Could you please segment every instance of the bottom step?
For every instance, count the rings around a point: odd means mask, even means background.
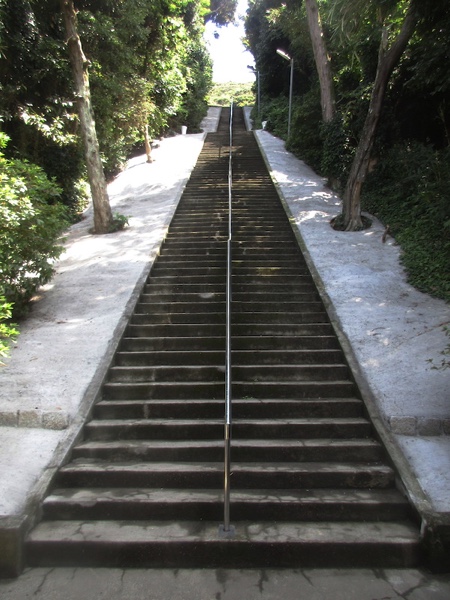
[[[159,521],[95,521],[88,523],[81,521],[48,521],[40,524],[31,534],[27,542],[27,564],[31,566],[79,566],[173,568],[251,568],[312,567],[335,568],[342,567],[401,568],[418,566],[420,562],[418,531],[408,523],[381,522],[368,524],[351,522],[335,523],[325,522],[305,523],[238,522],[234,538],[226,539],[220,538],[218,524],[206,522],[186,522],[170,523]]]

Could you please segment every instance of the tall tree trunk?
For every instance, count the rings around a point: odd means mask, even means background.
[[[383,29],[379,50],[377,72],[372,92],[368,111],[344,193],[343,200],[343,226],[346,231],[355,231],[363,228],[360,203],[361,189],[367,173],[383,102],[390,77],[415,30],[417,19],[414,9],[414,0],[410,0],[409,6],[400,32],[390,48],[388,50],[388,35],[387,28]]]
[[[328,122],[332,120],[335,114],[335,100],[334,87],[330,63],[324,38],[317,2],[316,0],[305,0],[305,6],[306,10],[308,27],[311,39],[316,67],[319,79],[321,96],[322,118],[324,122]]]
[[[59,0],[66,30],[68,47],[72,68],[82,135],[85,151],[86,163],[94,210],[94,232],[100,234],[109,232],[113,219],[108,197],[106,183],[99,148],[91,102],[88,71],[88,62],[83,52],[81,41],[78,34],[76,12],[74,7],[73,0]]]

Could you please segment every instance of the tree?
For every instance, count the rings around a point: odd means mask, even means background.
[[[324,122],[331,122],[335,115],[335,97],[333,80],[330,63],[322,28],[318,5],[316,0],[305,0],[305,6],[309,31],[311,39],[316,67],[319,79],[321,95],[321,99],[322,117]]]
[[[73,0],[61,0],[60,5],[64,20],[67,37],[67,41],[74,80],[75,92],[77,98],[80,122],[85,151],[86,163],[94,210],[94,232],[98,234],[109,233],[113,221],[100,154],[93,112],[91,104],[88,68],[88,62],[83,52],[80,38],[78,34],[77,21]]]
[[[210,0],[210,9],[206,16],[206,21],[211,21],[220,27],[228,24],[233,21],[237,6],[237,0]]]
[[[407,0],[406,5],[406,10],[398,32],[393,41],[389,43],[389,31],[393,24],[388,21],[389,14],[383,10],[382,4],[379,8],[379,23],[381,27],[381,37],[379,47],[377,68],[369,105],[363,128],[352,164],[343,197],[343,208],[341,218],[336,220],[337,227],[346,231],[355,231],[364,228],[361,216],[361,189],[368,170],[378,124],[389,80],[405,49],[414,32],[418,20],[415,8],[415,0]]]

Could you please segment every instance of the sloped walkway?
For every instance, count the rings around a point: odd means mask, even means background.
[[[137,291],[148,272],[181,193],[202,146],[203,133],[164,139],[154,153],[155,163],[149,164],[140,156],[108,188],[114,210],[130,216],[130,229],[109,236],[95,237],[88,234],[92,216],[71,228],[64,253],[57,265],[57,274],[36,302],[29,318],[21,325],[21,335],[6,367],[0,368],[0,467],[2,474],[0,494],[0,546],[20,527],[28,506],[39,497],[81,425],[136,298]],[[450,306],[408,287],[398,261],[399,251],[392,241],[382,244],[383,227],[378,222],[366,232],[348,234],[333,231],[327,222],[339,211],[339,201],[307,166],[287,153],[282,142],[263,130],[256,134],[299,231],[330,304],[330,310],[354,358],[371,403],[372,414],[380,424],[424,511],[448,519],[450,510],[450,399],[449,372],[432,371],[426,360],[433,357],[436,363],[446,342],[441,325],[450,321]],[[206,128],[213,131],[217,111],[211,110]]]

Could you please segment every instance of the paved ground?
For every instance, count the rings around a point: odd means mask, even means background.
[[[450,578],[443,576],[431,576],[416,570],[271,570],[129,570],[107,569],[29,569],[17,580],[0,580],[0,599],[5,600],[160,600],[406,600],[448,600],[450,596]]]
[[[0,369],[0,535],[15,523],[41,495],[45,486],[83,422],[142,283],[151,266],[186,181],[202,147],[203,133],[164,139],[154,153],[155,163],[149,164],[140,156],[108,187],[113,210],[129,216],[130,228],[108,236],[90,236],[92,214],[88,212],[85,220],[70,229],[65,252],[56,266],[56,276],[36,301],[30,316],[21,326],[21,334],[6,366]],[[358,376],[373,418],[406,478],[410,494],[426,513],[450,518],[450,372],[433,371],[426,359],[440,360],[440,352],[447,343],[441,327],[450,321],[450,306],[418,292],[406,284],[397,247],[392,239],[382,244],[383,227],[378,222],[367,232],[351,233],[334,232],[329,225],[330,218],[339,212],[339,199],[329,192],[319,177],[285,150],[282,142],[265,131],[256,133],[277,184],[301,236],[303,245]],[[370,571],[334,572],[235,572],[107,571],[104,591],[94,596],[114,598],[122,584],[136,587],[160,589],[160,581],[166,581],[168,593],[158,592],[151,598],[237,598],[242,581],[247,597],[275,597],[271,591],[277,581],[277,597],[337,598],[341,587],[346,598],[450,598],[448,586],[434,592],[435,578],[416,588],[423,575],[419,571],[395,572],[391,578]],[[31,570],[8,588],[0,582],[0,598],[27,598],[47,590],[46,598],[62,598],[61,584],[74,585],[73,598],[81,597],[78,583],[84,576],[94,583],[100,571],[78,570]],[[213,109],[204,129],[214,130],[217,114]],[[376,590],[363,597],[361,589]],[[198,595],[198,589],[205,589],[205,596]]]

